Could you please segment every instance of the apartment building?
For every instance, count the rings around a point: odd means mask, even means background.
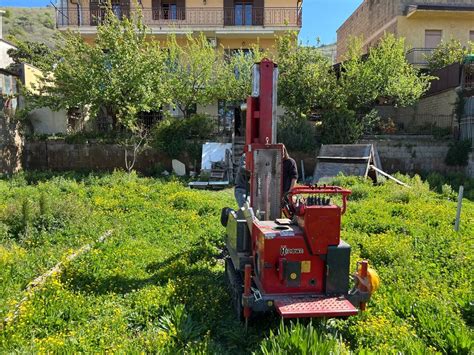
[[[112,0],[112,10],[119,17],[128,17],[136,5],[140,7],[144,17],[145,24],[149,26],[153,35],[159,39],[164,38],[171,33],[182,35],[195,32],[203,32],[216,47],[222,47],[231,49],[246,48],[258,42],[262,48],[271,49],[275,42],[275,37],[287,30],[300,30],[302,23],[302,0],[137,0]],[[70,29],[78,31],[88,41],[93,41],[97,29],[97,25],[105,15],[104,7],[108,0],[60,0],[58,4],[56,21],[58,29]]]
[[[352,36],[363,37],[365,51],[375,43],[387,32],[392,33],[399,37],[405,37],[408,52],[407,57],[412,64],[423,66],[426,62],[426,58],[442,40],[459,39],[465,46],[469,40],[474,41],[474,0],[388,0],[365,0],[337,31],[337,60],[341,61],[344,57]]]
[[[238,49],[246,50],[257,43],[263,49],[272,51],[278,36],[289,30],[300,32],[302,24],[302,0],[135,0],[111,0],[112,10],[118,18],[128,17],[139,6],[143,15],[144,22],[149,28],[153,37],[157,40],[165,40],[168,35],[175,33],[178,37],[178,42],[188,34],[203,33],[217,50],[225,49],[229,54]],[[70,29],[79,32],[86,41],[92,43],[97,33],[97,26],[105,17],[108,0],[58,0],[56,12],[56,22],[58,30],[65,30]],[[228,104],[221,101],[215,104],[204,107],[196,107],[197,113],[205,113],[217,118],[222,125],[229,126],[234,122],[239,122],[240,108],[240,103]],[[178,117],[182,114],[176,109],[171,109],[171,114]],[[155,119],[154,112],[151,120]]]

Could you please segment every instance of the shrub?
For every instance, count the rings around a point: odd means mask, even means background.
[[[472,150],[471,145],[471,140],[464,140],[462,141],[456,141],[451,143],[445,159],[445,163],[450,166],[467,166],[469,158],[469,154]]]
[[[156,126],[152,133],[152,145],[157,149],[169,155],[170,157],[175,158],[187,151],[189,147],[195,153],[191,155],[200,155],[196,153],[196,145],[201,141],[210,138],[214,132],[215,124],[209,116],[196,114],[188,118],[169,118],[162,121]],[[192,143],[188,142],[192,139]]]
[[[286,148],[291,151],[312,152],[316,149],[317,145],[315,128],[313,124],[304,118],[289,116],[282,116],[279,121],[278,128],[278,134],[277,134],[279,142],[285,144]]]
[[[323,114],[321,138],[324,144],[349,144],[353,143],[360,138],[363,133],[364,128],[362,123],[356,116],[355,112],[347,109],[340,109],[333,111],[329,111]]]
[[[462,63],[466,55],[470,53],[473,48],[472,41],[469,45],[468,48],[464,47],[460,41],[453,38],[448,41],[442,41],[429,57],[428,62],[429,67],[432,71],[438,69],[440,69],[451,64],[456,63]]]

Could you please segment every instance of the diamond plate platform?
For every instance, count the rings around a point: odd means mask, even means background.
[[[299,318],[322,317],[339,317],[350,316],[358,314],[358,309],[353,306],[348,300],[343,297],[314,298],[308,297],[303,298],[297,297],[282,297],[274,301],[275,306],[279,314],[284,318]]]

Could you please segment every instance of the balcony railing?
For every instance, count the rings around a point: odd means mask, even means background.
[[[279,7],[252,8],[251,10],[241,10],[237,8],[207,8],[175,8],[171,9],[157,8],[145,8],[141,10],[145,24],[151,27],[192,28],[211,28],[244,26],[283,27],[302,27],[302,8],[289,7],[285,8]],[[71,27],[80,27],[95,26],[103,20],[107,11],[101,8],[97,9],[57,8],[56,13],[56,23],[58,28]],[[124,8],[114,7],[113,12],[119,17],[126,17],[130,16],[131,11],[129,7]]]
[[[409,50],[406,54],[407,61],[411,64],[417,66],[427,66],[429,57],[431,56],[434,50],[434,48],[414,48]]]

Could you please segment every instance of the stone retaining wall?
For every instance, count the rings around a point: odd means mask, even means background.
[[[381,160],[383,170],[390,173],[399,172],[411,173],[430,172],[438,172],[444,174],[450,172],[463,172],[474,178],[474,160],[471,154],[469,167],[454,167],[446,165],[445,160],[449,147],[449,141],[443,141],[435,140],[430,136],[379,136],[375,137],[367,137],[359,143],[372,143],[377,147]]]
[[[34,170],[51,170],[56,171],[79,170],[97,170],[108,171],[125,168],[123,147],[118,145],[92,143],[86,144],[68,144],[63,141],[42,141],[38,142],[27,142],[24,147],[23,162],[25,169]],[[382,163],[383,169],[391,174],[398,171],[406,173],[435,172],[444,173],[456,171],[467,173],[474,178],[474,159],[472,154],[469,167],[456,168],[446,165],[444,161],[449,148],[449,141],[436,141],[429,136],[379,136],[363,138],[359,143],[372,143],[377,147]],[[165,155],[150,149],[139,155],[135,169],[144,173],[151,173],[159,165],[171,172],[171,159]],[[301,161],[304,161],[306,177],[312,176],[315,168],[317,152],[307,153],[289,152],[295,160],[301,174]],[[192,164],[189,159],[183,156],[182,160],[188,169]]]
[[[23,161],[24,168],[30,170],[50,170],[54,171],[85,170],[110,171],[117,169],[125,169],[125,156],[124,148],[119,145],[93,143],[83,144],[68,144],[63,141],[35,141],[26,143],[24,148]],[[141,153],[138,157],[134,169],[146,173],[151,173],[159,164],[164,168],[171,171],[171,161],[168,157],[153,150],[149,149]]]

